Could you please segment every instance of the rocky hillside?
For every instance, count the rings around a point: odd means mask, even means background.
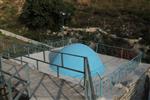
[[[144,35],[141,33],[148,33],[150,34],[150,7],[150,1],[148,0],[63,0],[70,3],[71,3],[75,6],[76,10],[71,22],[69,25],[71,27],[100,27],[107,32],[112,34],[116,34],[121,37],[134,38],[138,38],[142,35]],[[15,27],[18,28],[22,29],[23,28],[23,33],[25,29],[26,28],[24,28],[18,23],[17,22],[19,14],[20,14],[25,1],[26,0],[0,0],[0,28],[7,28],[18,33]],[[9,24],[8,26],[8,22],[9,20]]]
[[[121,38],[118,39],[124,38],[133,39],[137,39],[141,40],[137,43],[140,44],[140,47],[145,53],[146,54],[150,56],[150,0],[64,0],[65,2],[72,3],[75,7],[76,9],[74,14],[72,17],[71,23],[67,24],[66,25],[70,27],[80,27],[84,28],[89,27],[99,27],[108,33]],[[45,35],[44,33],[48,34],[52,34],[50,30],[46,30],[41,33],[40,35],[42,36],[35,36],[35,32],[30,30],[23,25],[18,22],[18,17],[20,14],[25,1],[26,0],[0,0],[0,28],[8,30],[17,34],[19,34],[38,40],[38,37],[44,37],[43,39],[45,39],[45,37],[49,38],[53,38],[58,36],[54,35],[50,35],[46,36]],[[111,38],[111,42],[110,40],[106,38],[107,43],[114,43],[115,46],[116,40]],[[123,42],[119,43],[123,46],[127,45]],[[147,48],[149,49],[144,49]]]
[[[20,33],[19,31],[23,29],[21,28],[25,28],[23,26],[19,24],[18,19],[18,18],[20,14],[25,1],[26,0],[0,0],[0,28],[8,30],[14,32],[18,34]]]

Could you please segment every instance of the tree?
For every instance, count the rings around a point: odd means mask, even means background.
[[[20,16],[20,19],[21,23],[25,24],[29,29],[34,30],[44,30],[51,29],[52,31],[56,31],[60,30],[61,24],[61,19],[60,12],[70,13],[72,15],[74,11],[74,9],[73,5],[72,5],[68,3],[63,2],[63,0],[26,0],[26,2],[23,8],[23,10]]]
[[[147,25],[145,30],[142,31],[142,35],[141,38],[142,36],[141,44],[149,45],[150,47],[150,29],[148,27],[150,26]]]

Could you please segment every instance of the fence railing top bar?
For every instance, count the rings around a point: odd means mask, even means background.
[[[59,51],[55,51],[53,50],[54,48],[47,44],[43,43],[38,43],[40,44],[26,44],[22,46],[27,47],[29,47],[29,49],[35,48],[39,49],[40,48],[42,50],[45,50],[46,47],[48,50],[48,47],[50,51],[53,52],[57,53],[61,53],[65,55],[67,55],[79,57],[84,58],[84,56],[78,55],[77,54],[65,53]],[[135,52],[134,51],[133,49],[129,49],[120,47],[112,46],[106,44],[100,43],[95,43],[98,45],[105,46],[109,48],[113,48],[111,49],[115,48],[114,49],[126,50],[131,52]],[[77,43],[82,43],[82,42],[86,44],[87,43],[89,42],[87,41],[82,41]],[[71,43],[73,43],[72,41]],[[41,48],[39,47],[41,47],[43,48]],[[64,46],[64,45],[63,44],[63,46]]]
[[[50,40],[45,40],[40,42],[44,43],[48,43],[46,42],[51,43],[56,43],[68,40],[70,40],[70,38],[68,37],[64,39],[62,39],[62,38]]]
[[[58,51],[53,51],[53,50],[50,52],[58,53],[66,55],[75,56],[76,57],[85,58],[87,56],[75,55],[77,54],[66,53]]]
[[[28,64],[28,62],[18,59],[14,58],[11,59],[22,62],[26,64]]]
[[[135,59],[139,57],[143,58],[142,57],[143,53],[141,52],[140,51],[138,55],[137,55],[128,62],[131,62]]]
[[[140,58],[142,58],[142,52],[140,52],[140,53],[130,60],[129,61],[122,64],[120,64],[118,69],[121,68],[123,67],[121,66],[127,65],[131,63],[136,59],[139,57]],[[115,71],[114,71],[109,74],[102,77],[101,78],[102,80],[106,78],[107,78],[112,75]],[[116,69],[116,71],[117,71],[117,70]]]
[[[14,60],[25,63],[26,64],[28,64],[28,62],[15,58],[11,57],[2,56],[3,59],[10,59]],[[6,62],[2,62],[4,63],[9,64],[11,63]],[[12,63],[10,64],[13,65],[17,65],[13,63]]]
[[[12,77],[22,82],[27,83],[29,83],[27,81],[16,76],[14,76]],[[9,73],[0,69],[0,72],[5,74],[11,77],[13,75]]]
[[[66,55],[74,56],[77,57],[84,58],[85,56],[78,55],[76,54],[66,53],[58,51],[54,51],[53,49],[55,49],[50,46],[42,44],[38,45],[28,44],[22,46],[21,44],[22,48],[23,47],[31,49],[34,48],[40,49],[44,51],[46,47],[48,49],[49,47],[50,52],[58,53]],[[42,47],[44,48],[39,48]]]
[[[85,58],[85,75],[86,75],[85,78],[87,78],[86,80],[87,80],[86,85],[88,85],[89,86],[89,90],[85,91],[91,94],[90,96],[91,96],[91,99],[90,100],[92,99],[92,100],[96,100],[95,91],[94,92],[93,81],[92,81],[91,71],[90,71],[90,66],[89,66],[89,63],[87,58]],[[88,96],[88,94],[87,95]],[[87,77],[86,77],[87,76]]]
[[[134,51],[134,50],[122,47],[115,46],[111,46],[111,45],[98,42],[94,43],[97,45],[100,45],[112,48],[121,49],[129,51]],[[74,42],[77,43],[84,43],[82,44],[86,43],[85,44],[89,42],[87,41],[80,41],[78,42]]]
[[[34,58],[27,56],[22,56],[33,60],[34,60],[48,64],[54,66],[66,69],[77,72],[85,74],[83,73],[85,72],[81,71],[67,67],[65,67],[61,65],[54,64],[47,62]]]
[[[108,45],[108,44],[97,43],[95,44],[101,45],[112,48],[121,49],[129,51],[134,51],[131,49],[120,47]]]
[[[73,71],[84,74],[84,73],[85,72],[81,71],[67,67],[55,64],[54,64],[40,60],[32,57],[26,56],[22,56],[20,57],[24,57],[34,60],[48,64],[54,66],[61,68],[67,69],[68,70]],[[26,64],[28,64],[28,62],[18,59],[10,57],[8,57],[4,56],[5,59],[10,59],[22,62]],[[85,58],[84,56],[83,58]],[[8,51],[8,53],[9,53],[9,52]],[[73,54],[73,56],[74,56],[74,55]]]

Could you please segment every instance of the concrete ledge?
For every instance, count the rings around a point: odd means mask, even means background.
[[[0,30],[1,34],[3,34],[3,35],[12,37],[25,42],[30,43],[37,45],[41,44],[42,45],[46,45],[44,46],[50,47],[49,45],[36,41],[22,36],[18,35],[8,31],[1,29]],[[51,48],[52,48],[53,47],[51,47]]]
[[[0,30],[3,35],[12,37],[16,38],[25,42],[37,44],[40,42],[24,37],[19,35],[17,35],[11,32],[1,29]]]

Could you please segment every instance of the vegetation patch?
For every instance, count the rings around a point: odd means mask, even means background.
[[[137,39],[141,38],[140,43],[142,49],[145,49],[147,47],[150,48],[150,0],[1,0],[4,2],[0,2],[0,28],[19,34],[38,41],[42,41],[46,39],[53,39],[62,38],[60,31],[62,31],[62,25],[73,27],[100,27],[108,33],[119,37],[118,39],[112,38],[105,36],[103,38],[106,43],[124,47],[128,47],[128,43],[120,38]],[[83,37],[83,34],[80,38],[85,40],[89,40],[97,41],[93,37],[96,35],[89,35],[89,33],[85,33]],[[64,18],[60,15],[60,11],[69,13],[72,15],[70,17]],[[145,50],[143,51],[146,55],[145,57],[150,54]],[[57,31],[54,35],[53,31]],[[102,39],[100,36],[98,40]],[[77,35],[81,33],[76,33]],[[119,43],[116,41],[120,41]]]

